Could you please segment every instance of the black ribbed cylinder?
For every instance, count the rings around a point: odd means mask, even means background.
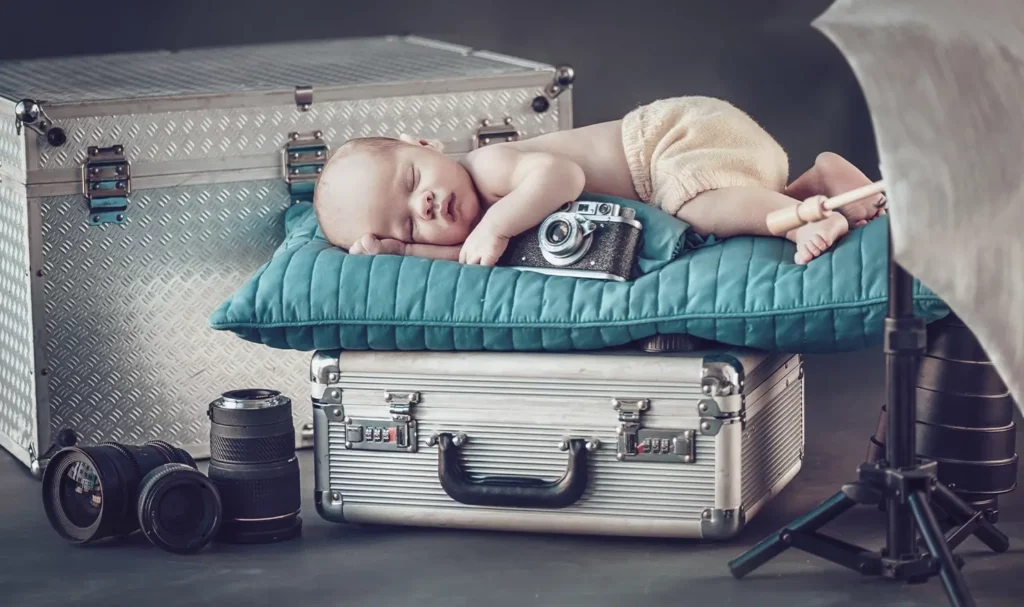
[[[274,390],[251,389],[228,392],[209,405],[211,457],[208,474],[217,487],[223,506],[223,519],[217,540],[235,543],[259,543],[288,539],[297,535],[301,528],[300,508],[301,504],[300,473],[296,453],[291,401]]]
[[[974,335],[959,318],[952,314],[929,325],[926,351],[919,364],[915,393],[917,405],[915,444],[917,455],[937,462],[939,479],[962,499],[995,516],[998,495],[1014,490],[1017,482],[1018,456],[1015,451],[1016,427],[1013,419],[1015,404],[1007,387]],[[883,406],[877,430],[870,441],[868,459],[873,462],[885,457],[886,445],[887,407]]]

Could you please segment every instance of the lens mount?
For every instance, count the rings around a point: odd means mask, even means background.
[[[220,398],[214,401],[212,405],[226,409],[265,409],[282,405],[281,393],[275,390],[254,388],[252,389],[242,389],[230,391],[223,393]]]
[[[156,468],[143,480],[139,496],[137,515],[141,531],[153,545],[175,554],[191,554],[200,550],[214,538],[219,531],[222,520],[222,504],[219,492],[213,482],[193,467],[185,464],[171,463]]]
[[[550,264],[559,268],[573,264],[585,255],[589,249],[592,239],[589,232],[585,233],[580,224],[580,219],[575,213],[557,212],[548,216],[538,228],[537,234],[542,256]]]

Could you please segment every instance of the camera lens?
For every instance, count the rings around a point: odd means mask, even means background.
[[[223,518],[217,540],[234,543],[260,543],[290,539],[301,532],[300,506],[301,502],[299,465],[295,452],[295,441],[291,401],[274,390],[252,389],[227,392],[209,405],[211,424],[210,437],[211,457],[208,476],[217,487],[223,504]]]
[[[51,525],[59,535],[70,541],[83,544],[114,536],[128,535],[138,529],[138,521],[134,511],[141,479],[155,468],[168,463],[179,463],[194,466],[194,461],[188,453],[161,441],[154,441],[138,447],[109,443],[86,447],[66,447],[55,453],[44,472],[42,482],[44,508]]]
[[[560,219],[555,221],[548,226],[546,233],[546,239],[553,244],[561,244],[570,236],[570,228],[568,222]]]
[[[165,464],[154,469],[142,480],[137,513],[140,528],[150,542],[167,551],[182,554],[194,553],[206,545],[215,535],[220,528],[222,507],[219,492],[210,480],[192,466],[181,464]]]

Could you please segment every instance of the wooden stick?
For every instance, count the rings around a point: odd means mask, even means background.
[[[814,196],[793,206],[768,213],[766,220],[767,226],[772,235],[783,236],[788,232],[805,224],[827,218],[835,209],[880,193],[885,190],[884,179],[829,198],[822,196]]]
[[[836,196],[827,200],[823,206],[828,210],[833,210],[840,207],[882,192],[886,189],[884,179],[874,183],[866,185]]]

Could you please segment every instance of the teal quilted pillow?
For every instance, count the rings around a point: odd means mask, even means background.
[[[779,238],[745,237],[704,241],[673,217],[640,203],[587,195],[587,199],[611,200],[634,207],[645,229],[637,279],[624,283],[551,276],[500,267],[491,268],[409,257],[351,255],[326,243],[307,202],[287,210],[285,239],[269,260],[211,315],[210,326],[274,348],[303,350],[326,349],[564,351],[612,347],[658,333],[683,333],[732,345],[790,352],[833,352],[854,350],[881,343],[887,304],[887,217],[851,232],[827,253],[805,266],[793,264],[794,244]],[[915,283],[915,311],[929,321],[945,316],[949,310],[933,293]]]

